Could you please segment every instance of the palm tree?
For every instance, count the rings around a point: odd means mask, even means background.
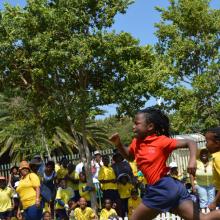
[[[32,158],[34,154],[49,155],[52,153],[62,154],[69,154],[78,153],[78,148],[76,140],[72,135],[64,118],[60,118],[47,120],[47,123],[43,123],[35,113],[33,105],[31,105],[25,100],[19,96],[12,98],[0,93],[0,157],[5,154],[9,155],[11,161],[20,161],[23,159],[28,159]],[[104,128],[98,127],[95,121],[91,120],[86,126],[86,138],[88,142],[90,150],[102,149],[110,144]],[[82,139],[82,134],[77,124],[76,126],[76,131],[79,138]],[[54,109],[47,108],[46,112],[54,111]],[[46,117],[50,117],[49,112]],[[57,113],[53,115],[62,115]]]

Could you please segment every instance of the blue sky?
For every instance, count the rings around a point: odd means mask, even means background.
[[[155,6],[166,7],[170,4],[168,0],[136,0],[133,4],[129,6],[126,14],[122,15],[121,14],[117,15],[115,19],[115,23],[112,28],[118,32],[123,31],[131,33],[134,37],[140,40],[140,45],[151,44],[155,44],[156,38],[154,35],[155,30],[154,25],[155,22],[159,22],[160,18],[160,14],[155,10]],[[0,8],[2,8],[5,1],[13,5],[18,5],[22,7],[25,6],[26,0],[0,0]],[[218,9],[220,9],[220,0],[211,0],[211,7]],[[115,108],[114,104],[104,108],[108,111],[107,115],[115,113]],[[149,102],[150,106],[156,101],[152,99]]]
[[[149,44],[153,44],[157,41],[154,35],[155,30],[154,25],[155,22],[159,22],[160,18],[160,14],[155,10],[155,6],[166,7],[170,4],[168,0],[136,0],[133,4],[128,7],[127,13],[122,15],[120,14],[116,16],[115,23],[112,28],[118,32],[123,31],[131,33],[134,37],[139,39],[141,44],[142,45]],[[22,7],[25,6],[26,2],[25,0],[0,0],[0,8],[2,8],[4,2],[7,2],[13,5],[18,5]],[[211,3],[211,7],[220,9],[220,0],[212,0]]]

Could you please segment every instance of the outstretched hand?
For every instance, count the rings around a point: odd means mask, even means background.
[[[116,146],[120,145],[121,143],[120,137],[118,133],[113,134],[109,139],[109,140]]]

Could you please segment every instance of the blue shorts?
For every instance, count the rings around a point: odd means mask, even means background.
[[[166,212],[179,206],[180,203],[186,200],[191,200],[190,194],[188,192],[184,185],[180,181],[169,176],[165,176],[153,185],[147,185],[146,188],[146,192],[143,198],[142,199],[143,204],[150,208],[155,209],[161,212]]]
[[[0,219],[2,219],[11,218],[13,213],[11,212],[13,211],[7,211],[3,212],[0,212]]]
[[[68,217],[67,213],[65,209],[57,209],[56,212],[56,218],[57,220],[64,219],[68,219]]]
[[[41,219],[43,210],[42,208],[35,206],[37,205],[33,205],[24,210],[24,214],[25,220],[37,220]]]

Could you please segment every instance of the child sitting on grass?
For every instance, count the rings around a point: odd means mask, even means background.
[[[104,206],[105,208],[102,209],[100,215],[100,220],[108,220],[110,218],[117,217],[117,213],[116,213],[115,209],[112,208],[112,201],[109,199],[105,199]]]
[[[78,220],[96,220],[98,219],[94,211],[89,207],[87,207],[87,202],[85,198],[81,197],[79,200],[79,207],[74,209],[74,214],[73,214],[75,219]]]

